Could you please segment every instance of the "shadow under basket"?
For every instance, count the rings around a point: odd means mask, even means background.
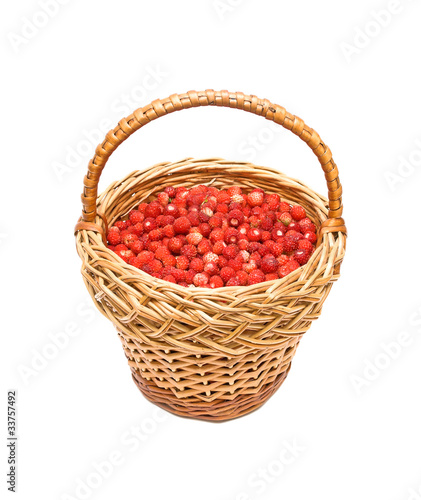
[[[317,133],[283,108],[268,101],[238,93],[209,91],[190,92],[155,101],[122,120],[98,147],[89,167],[82,199],[84,207],[81,218],[75,227],[77,251],[82,261],[82,277],[97,307],[116,327],[136,385],[148,400],[164,409],[180,416],[213,421],[229,420],[250,413],[264,404],[285,380],[300,340],[313,321],[319,317],[324,302],[333,284],[339,277],[339,268],[345,253],[346,229],[342,217],[342,192],[337,169],[329,149],[321,140]],[[200,184],[211,185],[221,189],[239,185],[246,193],[257,187],[280,195],[283,200],[304,206],[308,215],[319,228],[317,246],[308,263],[283,278],[250,286],[227,287],[215,289],[184,287],[153,277],[126,263],[105,245],[106,228],[143,201],[152,199],[167,186],[184,186],[188,188]],[[136,171],[111,185],[98,197],[97,190],[100,175],[110,155],[132,133],[154,119],[180,109],[206,105],[223,106],[241,109],[260,115],[292,131],[312,149],[322,166],[328,186],[329,199],[316,193],[304,184],[273,169],[242,162],[232,162],[216,158],[200,160],[186,159],[176,163],[160,163],[142,172]]]

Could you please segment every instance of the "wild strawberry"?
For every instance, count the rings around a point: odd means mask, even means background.
[[[285,225],[283,226],[288,226],[292,221],[292,217],[290,213],[288,212],[283,212],[279,218],[279,221],[283,223]]]
[[[283,237],[286,233],[285,229],[285,225],[283,229],[279,227],[273,229],[271,234],[273,239],[276,240]]]
[[[235,210],[231,210],[228,214],[228,221],[231,226],[236,227],[237,227],[243,223],[244,219],[244,215],[242,211],[238,209],[233,209]]]
[[[294,251],[298,248],[298,241],[292,237],[290,236],[286,236],[283,241],[284,251],[288,253]]]
[[[261,237],[261,230],[257,228],[250,228],[247,232],[247,236],[249,240],[249,241],[253,241],[255,242],[260,241]]]
[[[298,249],[302,249],[306,250],[311,253],[313,252],[313,246],[309,240],[305,238],[302,238],[298,243]]]
[[[228,282],[229,280],[235,276],[235,272],[231,267],[225,266],[220,271],[220,276],[224,283]]]
[[[217,201],[220,204],[229,203],[230,199],[230,195],[224,190],[222,190],[216,195]]]
[[[290,212],[293,219],[297,221],[299,221],[305,218],[306,216],[306,212],[304,208],[300,205],[296,205],[292,207]]]
[[[175,236],[175,233],[173,225],[167,225],[162,229],[162,233],[163,237],[172,238]]]
[[[265,200],[271,210],[275,211],[278,210],[280,202],[280,198],[278,194],[269,194]]]
[[[168,194],[169,198],[174,198],[176,195],[176,190],[175,188],[171,186],[167,186],[164,190],[164,192]]]
[[[200,242],[197,247],[197,250],[200,255],[203,255],[210,251],[211,251],[211,244],[207,239],[203,238]]]
[[[176,283],[176,279],[170,274],[165,276],[162,279],[165,281],[170,282],[175,284]]]
[[[155,254],[155,258],[156,258],[162,261],[164,257],[170,255],[170,251],[165,246],[161,246],[156,250]]]
[[[262,231],[261,236],[261,241],[264,242],[265,242],[271,239],[271,233],[268,231]]]
[[[204,268],[204,272],[205,272],[211,276],[212,276],[218,273],[219,269],[218,265],[216,263],[212,262],[209,262],[205,264]]]
[[[181,238],[177,237],[174,237],[170,239],[168,243],[168,249],[174,254],[179,254],[181,249],[183,245]]]
[[[193,282],[196,287],[203,287],[209,283],[209,279],[207,274],[201,273],[199,273],[195,275],[193,279]]]
[[[276,273],[269,273],[265,275],[265,281],[270,281],[278,279],[278,274]]]
[[[210,262],[217,263],[218,261],[218,255],[210,251],[203,255],[203,261],[205,264]]]
[[[153,202],[152,202],[146,207],[145,212],[145,217],[148,218],[148,217],[155,218],[157,217],[163,213],[163,208],[162,206],[159,202],[155,201]]]
[[[158,194],[157,199],[159,203],[163,206],[166,206],[169,202],[169,198],[170,198],[168,194],[164,192],[162,192]]]
[[[137,257],[132,257],[130,258],[128,263],[133,266],[139,269],[140,269],[143,264],[140,258],[136,256]]]
[[[238,258],[244,263],[244,262],[248,262],[248,261],[250,257],[250,253],[245,250],[240,250],[238,254]]]
[[[242,194],[242,191],[240,187],[238,186],[233,186],[227,189],[227,194],[231,197],[236,194]]]
[[[129,219],[130,221],[133,225],[144,220],[144,216],[142,213],[137,210],[132,210],[129,214]]]
[[[191,226],[197,227],[200,223],[200,220],[198,211],[190,211],[187,216],[188,220],[189,219]]]
[[[231,197],[232,202],[236,203],[241,206],[241,205],[245,204],[244,195],[238,194],[233,194]]]
[[[176,257],[176,267],[183,270],[187,270],[189,267],[189,258],[185,255],[181,255]]]
[[[261,270],[266,274],[273,273],[277,271],[279,264],[275,257],[271,256],[266,256],[262,259],[261,266]]]
[[[278,211],[282,213],[283,212],[290,212],[291,208],[290,204],[289,204],[286,202],[281,202],[279,206]]]
[[[149,264],[151,267],[153,273],[156,273],[162,270],[163,266],[161,262],[162,261],[156,260],[158,259],[153,259]]]
[[[172,216],[176,219],[179,215],[179,209],[175,204],[171,203],[164,208],[164,215],[167,216]]]
[[[216,208],[216,213],[227,214],[229,210],[228,205],[225,203],[219,203]]]
[[[140,252],[137,257],[139,258],[141,263],[143,264],[149,262],[150,262],[154,259],[154,255],[152,252],[145,250],[144,250]]]
[[[278,257],[277,258],[280,267],[288,263],[289,261],[289,259],[287,255],[283,254]]]
[[[272,254],[276,257],[278,257],[282,254],[284,249],[283,245],[282,240],[279,239],[272,247],[271,250]]]
[[[224,235],[224,239],[227,244],[233,244],[237,243],[238,239],[238,231],[234,228],[231,227],[226,230]]]
[[[236,258],[232,259],[229,259],[227,265],[229,267],[230,267],[236,272],[240,270],[242,270],[242,265],[243,265],[242,261]]]
[[[241,239],[238,240],[237,244],[239,248],[239,250],[247,250],[248,248],[249,242],[246,236],[242,235],[240,235]]]
[[[257,265],[255,261],[253,260],[248,260],[250,261],[244,264],[243,263],[242,269],[248,274],[252,272],[253,270],[257,269]]]
[[[149,239],[152,241],[158,241],[163,238],[161,237],[163,236],[161,230],[159,229],[155,229],[149,232]]]
[[[172,267],[171,270],[171,275],[175,278],[176,282],[185,281],[186,271],[182,269]]]
[[[249,192],[247,199],[250,206],[253,207],[262,205],[264,197],[263,193],[261,191],[253,190],[250,194]]]
[[[188,218],[184,216],[177,218],[176,219],[174,223],[174,230],[176,234],[188,234],[191,227],[191,224]]]
[[[225,257],[228,259],[234,259],[237,255],[239,250],[237,245],[233,244],[229,244],[224,248],[222,253],[224,257]]]
[[[117,228],[121,231],[127,228],[127,221],[126,221],[120,220],[122,221],[116,221],[114,225]],[[111,229],[113,229],[112,227]]]
[[[129,233],[123,237],[122,241],[128,248],[130,245],[130,244],[139,239],[138,238],[135,234]]]
[[[293,220],[288,226],[288,230],[293,230],[297,232],[301,232],[301,230],[300,226],[298,222]]]
[[[260,220],[259,224],[259,228],[260,228],[263,230],[268,231],[272,230],[273,226],[273,220],[268,216],[263,216]]]
[[[208,223],[208,222],[210,218],[213,214],[209,215],[204,211],[203,210],[198,213],[200,223]]]
[[[224,241],[216,241],[213,246],[212,251],[214,253],[218,255],[221,255],[223,251],[223,250],[226,245]]]
[[[211,232],[211,228],[209,224],[204,222],[202,223],[200,223],[198,227],[200,233],[206,238],[208,238]]]
[[[244,286],[247,285],[248,279],[248,275],[245,271],[241,270],[239,270],[238,272],[237,270],[235,277],[239,280],[239,284],[240,286]]]
[[[310,253],[307,249],[297,249],[294,253],[294,259],[301,265],[303,265],[307,263],[309,259],[311,254]]]
[[[251,271],[248,277],[248,285],[252,285],[266,281],[265,280],[265,275],[260,269],[256,269],[252,271]]]
[[[131,243],[130,242],[129,248],[136,254],[140,253],[144,248],[144,244],[141,240],[137,239],[136,240]]]
[[[190,261],[189,268],[195,272],[198,273],[202,272],[204,269],[204,263],[202,259],[200,258],[195,257]]]
[[[224,286],[224,283],[220,277],[215,275],[216,276],[211,276],[210,281],[209,279],[210,288],[219,288]]]
[[[288,230],[286,234],[286,237],[290,237],[294,239],[294,240],[298,242],[299,240],[304,238],[304,237],[300,232],[293,230]]]
[[[212,229],[214,229],[222,226],[222,220],[220,216],[214,216],[210,218],[208,223]]]
[[[188,244],[181,247],[180,253],[185,256],[190,260],[196,256],[197,254],[197,248],[193,245]]]
[[[209,236],[210,241],[215,244],[216,242],[221,241],[221,242],[224,240],[225,234],[222,228],[216,228],[214,229],[213,229]]]
[[[193,280],[196,273],[194,270],[190,269],[187,272],[186,270],[185,279],[186,283],[189,284],[193,284]]]
[[[154,218],[146,218],[143,223],[144,231],[148,233],[153,230],[157,228],[157,226],[156,222]]]
[[[311,242],[311,243],[315,244],[317,241],[317,236],[314,232],[308,231],[304,234],[304,238]]]
[[[235,276],[231,278],[227,281],[227,282],[225,286],[229,287],[230,286],[240,286],[240,282],[238,278]]]
[[[109,231],[107,235],[107,239],[110,244],[113,245],[117,245],[122,242],[121,241],[120,230],[119,232],[118,228],[115,228],[115,231],[112,227],[112,230]]]
[[[186,237],[187,241],[190,245],[194,245],[197,246],[203,238],[203,235],[197,232],[191,232],[193,233],[189,233]]]
[[[228,264],[228,260],[225,256],[221,255],[219,255],[218,258],[218,266],[221,268],[226,267]]]

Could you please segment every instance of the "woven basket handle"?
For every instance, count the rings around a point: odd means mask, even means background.
[[[121,120],[115,128],[107,133],[105,139],[96,149],[95,154],[88,166],[88,172],[84,179],[84,188],[82,196],[83,209],[81,220],[74,230],[87,229],[99,230],[94,222],[97,215],[96,209],[98,185],[101,173],[108,159],[118,146],[137,130],[151,121],[159,117],[176,111],[193,107],[213,105],[241,109],[264,117],[281,125],[295,134],[306,143],[317,157],[325,174],[328,189],[329,207],[329,218],[323,223],[319,233],[319,238],[326,232],[346,231],[342,216],[342,189],[339,179],[337,167],[332,158],[331,151],[324,143],[316,132],[305,124],[303,120],[287,112],[283,107],[276,105],[265,99],[261,99],[238,92],[206,90],[200,92],[192,91],[182,94],[174,94],[167,98],[155,100],[150,104],[133,112],[130,116]]]

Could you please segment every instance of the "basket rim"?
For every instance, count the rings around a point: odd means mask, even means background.
[[[236,297],[243,292],[253,292],[265,294],[270,293],[277,288],[299,281],[299,276],[306,273],[310,266],[325,246],[332,246],[328,242],[330,238],[334,238],[335,243],[343,232],[326,234],[317,245],[315,251],[308,262],[284,277],[251,285],[227,286],[216,288],[197,287],[193,285],[186,287],[153,276],[129,264],[107,247],[102,238],[98,240],[98,236],[93,229],[79,229],[76,238],[81,238],[82,233],[91,232],[96,240],[96,246],[101,246],[101,252],[109,257],[108,262],[117,262],[121,268],[130,270],[131,274],[135,273],[143,278],[143,285],[148,285],[150,289],[159,289],[168,288],[184,295],[197,295],[201,293],[221,298],[227,293],[232,299],[232,293],[236,291]],[[97,198],[97,208],[101,207],[107,193],[131,179],[136,175],[146,174],[155,167],[185,164],[184,169],[192,163],[196,166],[204,163],[209,164],[226,165],[242,167],[251,166],[255,169],[269,171],[286,179],[310,191],[322,201],[324,220],[328,220],[328,198],[318,193],[301,181],[273,168],[242,161],[231,161],[218,157],[197,159],[188,157],[174,162],[161,162],[141,170],[134,170],[119,180],[110,183]],[[98,223],[93,226],[104,224],[104,220],[98,215]],[[118,217],[124,216],[130,209],[123,214],[119,214]],[[103,212],[98,210],[99,215]],[[170,172],[169,177],[174,174]],[[205,181],[205,185],[210,183]],[[287,201],[287,197],[283,196]]]

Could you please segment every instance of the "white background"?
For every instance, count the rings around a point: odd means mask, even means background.
[[[6,486],[6,396],[10,388],[18,391],[18,499],[133,498],[200,500],[296,499],[321,498],[403,500],[421,498],[420,378],[421,374],[420,217],[421,142],[420,1],[377,0],[276,2],[244,0],[112,1],[53,1],[46,17],[38,0],[5,3],[1,23],[2,95],[1,238],[2,347],[1,352],[1,495],[12,496]],[[121,346],[112,325],[95,310],[81,280],[72,229],[81,211],[80,196],[86,165],[102,135],[97,128],[107,130],[135,108],[174,93],[208,88],[252,93],[286,107],[316,129],[331,148],[344,186],[344,215],[349,231],[348,248],[341,275],[326,303],[322,315],[302,340],[287,381],[265,406],[247,417],[223,424],[192,421],[154,410],[133,384]],[[296,136],[255,116],[233,110],[202,108],[169,115],[138,132],[112,156],[101,180],[100,189],[130,172],[165,160],[215,156],[273,166],[326,194],[324,178],[317,160]],[[110,472],[103,463],[118,458]],[[60,349],[52,347],[52,337],[62,341]],[[94,471],[102,463],[104,478]],[[140,439],[129,435],[138,426]]]

